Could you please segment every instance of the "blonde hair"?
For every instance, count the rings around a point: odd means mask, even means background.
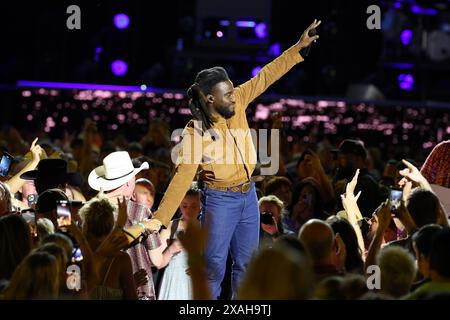
[[[381,273],[381,288],[383,292],[391,295],[394,297],[399,297],[408,293],[416,277],[416,272],[415,261],[412,255],[404,248],[397,246],[390,246],[382,249],[377,258]]]
[[[69,261],[65,249],[59,245],[55,243],[47,243],[35,249],[35,252],[45,252],[50,254],[55,257],[58,263],[59,267],[59,269],[60,281],[64,281],[66,273],[67,264]]]
[[[283,246],[268,248],[263,249],[251,262],[240,287],[238,297],[243,300],[282,300],[305,299],[309,298],[311,291],[312,285],[311,281],[312,277],[311,269],[304,256],[290,248]]]
[[[58,298],[59,284],[59,266],[56,258],[47,252],[31,252],[19,265],[15,271],[8,286],[5,290],[2,298],[8,300],[19,300],[42,299],[54,299]]]
[[[80,216],[83,222],[83,227],[84,231],[96,237],[102,237],[108,235],[114,227],[114,213],[116,209],[109,201],[107,198],[93,198],[86,203],[79,211]]]
[[[5,213],[10,212],[13,210],[12,201],[12,196],[9,187],[6,183],[0,181],[0,216],[4,215]]]
[[[273,195],[269,195],[267,196],[261,197],[258,202],[259,207],[262,203],[271,203],[275,205],[279,208],[280,213],[281,213],[284,207],[284,205],[283,203],[277,196]]]
[[[46,218],[39,218],[36,223],[36,226],[38,237],[42,242],[42,239],[49,235],[54,233],[55,231],[52,221]]]
[[[66,235],[61,233],[53,233],[48,235],[41,240],[41,245],[48,243],[53,243],[59,246],[65,250],[66,256],[68,261],[70,261],[72,255],[73,247],[73,243],[71,239]]]

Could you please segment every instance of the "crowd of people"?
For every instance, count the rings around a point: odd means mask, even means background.
[[[179,207],[177,214],[167,228],[151,227],[147,224],[163,195],[171,174],[172,164],[167,158],[171,145],[168,127],[157,121],[141,141],[129,143],[123,150],[113,144],[97,148],[96,137],[101,136],[93,121],[87,121],[79,136],[59,147],[50,141],[33,140],[23,155],[15,152],[27,144],[15,130],[20,143],[2,137],[3,150],[15,155],[9,173],[0,182],[0,260],[0,297],[8,299],[213,299],[208,286],[203,255],[206,228],[200,228],[201,214],[201,194],[195,178]],[[415,160],[389,159],[377,170],[364,143],[358,140],[346,139],[336,146],[325,146],[324,142],[303,150],[290,158],[284,156],[277,176],[255,176],[260,214],[260,245],[245,273],[236,299],[421,299],[450,294],[450,232],[447,213],[430,185],[450,187],[449,155],[450,142],[445,141],[436,146],[423,164]],[[380,266],[380,285],[372,290],[368,284],[370,266]],[[232,268],[228,262],[220,298],[231,298],[230,275]],[[71,223],[65,223],[61,218],[61,203],[68,203]],[[395,204],[389,195],[395,188],[402,191],[401,199]],[[80,272],[77,278],[69,270],[78,265]],[[104,172],[117,179],[100,178]]]
[[[252,127],[247,120],[249,105],[275,82],[304,60],[304,50],[319,39],[314,30],[322,23],[316,18],[297,41],[247,82],[235,87],[224,68],[217,67],[201,70],[187,91],[187,104],[192,118],[185,126],[174,149],[169,124],[150,113],[148,132],[137,139],[126,141],[126,135],[111,136],[97,127],[103,118],[86,116],[84,126],[77,136],[65,132],[63,138],[53,142],[38,135],[28,143],[17,129],[8,126],[0,135],[3,152],[0,190],[0,298],[5,299],[181,300],[218,299],[424,299],[450,296],[450,228],[445,206],[450,185],[450,141],[441,141],[427,157],[415,146],[415,152],[401,154],[402,148],[392,152],[399,143],[393,139],[391,146],[381,139],[379,149],[367,149],[363,139],[333,137],[336,125],[329,117],[363,130],[367,124],[359,116],[349,119],[332,112],[322,117],[296,116],[293,125],[320,122],[332,134],[319,140],[315,129],[300,142],[283,129],[283,116],[278,112],[272,112],[269,151],[272,162],[269,171],[259,143],[257,154],[250,128],[260,128],[257,120],[269,112],[257,105]],[[133,103],[126,103],[127,114],[116,114],[121,125],[129,118],[143,121],[133,110]],[[44,133],[59,125],[54,122],[57,112],[47,117]],[[373,123],[389,137],[396,126],[383,126],[373,118]],[[102,101],[106,114],[113,106]],[[267,138],[260,132],[255,141],[260,142]],[[329,104],[318,101],[318,108],[325,109]],[[409,129],[411,124],[405,121],[402,131]],[[311,106],[305,104],[300,110],[308,110]],[[410,160],[411,153],[421,157]],[[374,136],[367,141],[373,146]],[[61,123],[70,121],[66,115]]]

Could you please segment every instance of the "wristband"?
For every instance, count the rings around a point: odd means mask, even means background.
[[[142,229],[143,230],[142,233],[146,234],[147,232],[147,230],[145,226],[142,222],[140,222],[136,224],[139,225]]]

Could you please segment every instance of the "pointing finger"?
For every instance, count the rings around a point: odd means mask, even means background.
[[[35,146],[38,139],[38,137],[36,137],[33,141],[31,145],[31,148],[35,148],[33,147]]]

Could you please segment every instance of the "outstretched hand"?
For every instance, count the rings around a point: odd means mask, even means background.
[[[377,232],[384,234],[385,230],[388,228],[392,218],[390,207],[390,202],[388,198],[385,202],[384,202],[377,208],[375,213],[377,217],[378,223],[378,227]]]
[[[421,173],[418,168],[417,168],[409,162],[405,160],[401,161],[408,167],[398,172],[404,177],[400,180],[399,185],[402,187],[407,187],[407,192],[409,187],[410,186],[406,186],[407,182],[410,181],[413,185],[413,187],[419,186],[424,189],[431,191],[433,191],[431,187],[431,186],[427,180]]]
[[[35,138],[32,143],[30,149],[30,150],[32,157],[32,161],[38,163],[40,160],[43,150],[40,146],[41,145],[36,144],[38,140],[38,138]]]
[[[363,219],[363,218],[357,206],[357,202],[361,194],[360,190],[356,196],[355,196],[354,192],[356,187],[360,170],[358,168],[353,178],[346,186],[346,192],[343,194],[341,194],[341,198],[344,210],[346,211],[349,218],[349,221],[353,222],[354,219],[357,219],[354,222],[358,221]]]
[[[318,28],[317,27],[321,24],[321,20],[317,21],[317,19],[316,18],[313,22],[303,33],[296,45],[298,48],[300,50],[309,46],[312,42],[316,42],[319,37],[318,35],[317,35],[310,37],[308,33],[312,29]]]

